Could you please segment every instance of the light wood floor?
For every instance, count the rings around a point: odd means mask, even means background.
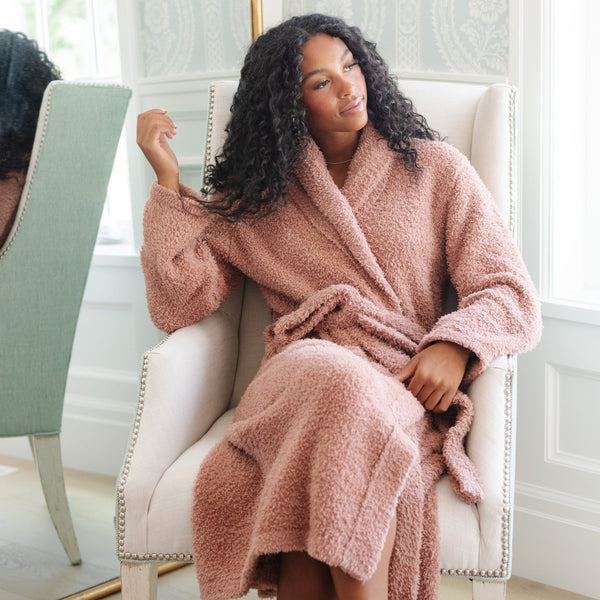
[[[190,565],[159,577],[158,600],[199,600],[193,565]],[[513,577],[509,582],[506,600],[590,600],[586,597],[517,577]],[[456,578],[443,578],[440,590],[439,600],[471,600],[471,586],[470,581]],[[121,600],[121,593],[108,596],[106,600]],[[252,594],[246,597],[253,600],[259,599],[257,595]]]
[[[36,471],[31,461],[0,456],[0,600],[58,600],[86,588],[118,576],[118,562],[116,558],[113,520],[115,503],[114,478],[69,470],[65,471],[67,493],[83,560],[82,566],[72,567],[67,561],[48,516]],[[189,565],[164,575],[159,580],[158,600],[200,600],[193,566]],[[513,576],[508,585],[507,600],[590,600],[585,597]],[[456,578],[443,578],[440,593],[440,600],[467,600],[471,599],[470,582]],[[112,600],[120,600],[121,593],[106,597]],[[256,600],[257,595],[247,596]]]
[[[51,522],[44,499],[38,475],[32,461],[0,456],[0,600],[56,600],[117,576],[119,572],[114,529],[115,478],[65,469],[65,480],[71,513],[82,558],[82,565],[76,566],[70,565]]]

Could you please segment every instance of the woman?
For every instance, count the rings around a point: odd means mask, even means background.
[[[150,312],[156,324],[166,332],[190,324],[217,308],[245,274],[259,283],[274,317],[265,334],[267,356],[237,408],[232,426],[199,469],[193,512],[194,554],[203,599],[236,598],[252,587],[279,598],[436,598],[439,573],[434,482],[446,468],[461,499],[477,502],[480,492],[477,476],[461,447],[473,410],[462,390],[496,356],[530,349],[539,336],[540,320],[535,290],[485,187],[462,155],[441,141],[398,91],[375,47],[338,19],[315,15],[293,18],[258,38],[246,57],[223,151],[206,175],[205,200],[179,182],[177,161],[167,142],[177,130],[165,111],[152,110],[139,117],[138,142],[157,175],[145,212],[142,256]],[[448,316],[442,313],[443,292],[450,279],[459,293],[459,308]]]
[[[15,217],[31,154],[42,98],[47,85],[52,81],[60,78],[60,72],[49,60],[45,53],[40,51],[35,41],[29,39],[22,34],[2,29],[0,33],[0,246],[4,243],[11,229]]]

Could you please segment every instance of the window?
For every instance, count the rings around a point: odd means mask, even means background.
[[[600,4],[595,0],[578,0],[574,2],[553,1],[551,5],[547,51],[549,56],[547,72],[546,102],[548,115],[545,144],[547,153],[546,178],[548,204],[544,230],[546,255],[544,292],[548,299],[600,307],[600,207],[597,176],[600,159],[598,140],[600,133],[600,72],[597,67],[597,58],[600,54]]]
[[[119,83],[121,79],[121,72],[116,7],[116,0],[18,0],[2,3],[0,10],[0,20],[2,27],[22,32],[30,38],[35,39],[61,71],[63,78],[71,80],[84,79],[94,79]],[[123,132],[120,142],[110,182],[98,240],[102,244],[132,243],[131,212],[129,197],[129,173]]]

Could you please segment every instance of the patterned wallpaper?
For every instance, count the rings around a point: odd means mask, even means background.
[[[377,43],[378,48],[393,70],[423,74],[432,73],[486,77],[506,77],[508,72],[509,29],[508,22],[508,0],[282,0],[284,18],[298,14],[317,12],[339,16],[360,27],[365,37]],[[249,17],[248,0],[139,0],[145,71],[146,76],[163,76],[235,70],[239,68],[249,42]]]
[[[248,0],[139,0],[144,64],[146,76],[175,76],[188,74],[217,72],[238,69],[248,46],[250,37]]]
[[[311,12],[318,12],[342,17],[349,23],[359,26],[365,37],[377,43],[378,49],[393,70],[404,71],[506,76],[508,67],[508,0],[283,0],[284,17]]]

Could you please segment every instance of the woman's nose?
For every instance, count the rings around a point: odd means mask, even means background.
[[[343,79],[340,91],[342,97],[353,95],[356,89],[354,84],[351,80],[347,79]]]

